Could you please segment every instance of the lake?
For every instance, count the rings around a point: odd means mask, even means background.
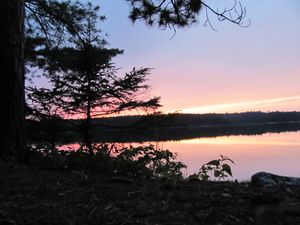
[[[148,144],[150,143],[161,149],[167,149],[178,154],[178,159],[187,165],[188,167],[184,172],[185,176],[198,172],[199,168],[205,163],[211,160],[219,158],[222,155],[229,157],[236,163],[232,166],[233,178],[242,181],[250,180],[250,177],[255,173],[261,171],[269,172],[287,176],[300,176],[300,131],[295,132],[267,133],[257,135],[238,135],[211,137],[202,137],[190,139],[186,139],[171,141],[142,142],[142,144]],[[134,142],[126,143],[123,142],[122,145],[126,145],[130,144],[135,145],[140,145],[141,143]]]
[[[217,159],[222,154],[232,159],[236,163],[232,167],[233,175],[234,179],[241,181],[249,180],[252,175],[257,172],[262,171],[270,172],[282,175],[291,176],[300,176],[300,132],[287,132],[283,133],[266,133],[262,135],[244,136],[225,136],[210,138],[198,138],[186,140],[159,142],[156,144],[161,148],[170,150],[178,153],[178,159],[186,164],[189,168],[184,172],[188,175],[197,172],[202,165],[213,159]]]

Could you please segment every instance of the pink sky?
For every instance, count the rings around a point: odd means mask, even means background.
[[[168,112],[179,110],[191,113],[226,112],[253,111],[259,110],[266,111],[281,111],[300,110],[300,47],[299,43],[300,37],[300,2],[296,0],[279,1],[269,0],[261,1],[257,0],[241,1],[247,8],[247,16],[251,19],[252,25],[247,28],[242,28],[232,24],[212,21],[218,31],[214,31],[199,24],[182,30],[178,30],[174,38],[170,39],[174,31],[146,27],[142,22],[134,25],[127,19],[128,13],[128,7],[124,1],[110,1],[100,0],[94,2],[102,7],[102,13],[106,15],[108,19],[105,23],[100,24],[101,29],[108,34],[109,47],[117,47],[125,50],[125,54],[115,59],[117,66],[122,67],[124,72],[134,67],[149,67],[154,68],[149,78],[149,82],[152,87],[148,95],[162,96],[163,111]]]

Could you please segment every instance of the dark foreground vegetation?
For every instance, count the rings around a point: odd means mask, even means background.
[[[32,152],[30,158],[30,166],[0,163],[0,224],[50,224],[108,224],[113,225],[128,224],[206,224],[224,225],[235,224],[273,224],[295,225],[300,223],[300,188],[280,186],[270,189],[258,188],[249,183],[228,182],[224,181],[210,181],[194,176],[184,179],[179,169],[184,165],[175,161],[174,155],[168,151],[158,152],[151,147],[124,150],[116,157],[105,155],[112,149],[102,146],[93,157],[83,151],[66,153],[52,152]],[[216,160],[210,163],[216,165]]]
[[[98,14],[99,6],[94,6],[90,3],[84,4],[80,1],[54,0],[3,0],[0,9],[2,34],[0,40],[2,59],[1,70],[6,82],[2,82],[2,89],[6,90],[2,104],[0,163],[0,224],[16,225],[49,224],[183,224],[299,224],[299,192],[299,188],[278,187],[272,190],[256,190],[249,184],[207,181],[207,172],[214,172],[214,177],[223,178],[231,174],[229,165],[217,160],[212,161],[197,174],[188,179],[183,179],[181,170],[185,167],[182,163],[176,161],[176,156],[168,151],[158,151],[152,147],[144,147],[120,149],[110,146],[93,146],[90,131],[100,124],[92,124],[92,119],[101,116],[110,115],[133,109],[155,109],[159,107],[159,97],[148,98],[139,95],[149,88],[145,82],[150,68],[133,69],[124,75],[119,76],[117,66],[110,60],[124,51],[117,49],[109,49],[98,27],[99,22],[106,18]],[[129,17],[134,22],[140,19],[149,25],[155,25],[162,28],[174,28],[186,27],[197,22],[201,8],[206,10],[206,24],[211,25],[207,12],[211,12],[220,21],[227,21],[242,26],[245,15],[245,10],[241,3],[217,12],[202,1],[162,1],[157,7],[153,1],[128,0],[130,11]],[[141,120],[134,128],[141,129],[148,128],[200,125],[191,117],[180,117],[154,115]],[[75,152],[57,151],[55,145],[58,140],[66,140],[65,134],[67,130],[75,137],[73,127],[69,129],[65,122],[75,122],[85,145]],[[231,118],[215,116],[212,124],[209,116],[200,121],[210,121],[203,126],[236,122]],[[36,87],[31,81],[40,76],[46,79],[51,87]],[[87,118],[82,121],[64,121],[65,115],[81,116]],[[27,118],[32,120],[24,129],[25,113]],[[285,122],[296,121],[291,114]],[[42,146],[33,145],[31,141],[42,143]],[[279,122],[267,119],[262,122]],[[25,75],[28,82],[24,85]],[[26,136],[31,138],[27,143]],[[110,124],[102,124],[104,128]],[[29,142],[31,150],[27,150]]]

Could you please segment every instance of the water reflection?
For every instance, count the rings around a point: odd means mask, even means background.
[[[178,153],[179,159],[188,165],[187,174],[191,174],[198,171],[201,165],[209,161],[210,160],[218,158],[221,154],[229,157],[235,161],[235,165],[233,167],[234,178],[241,181],[250,179],[251,175],[259,171],[265,171],[290,176],[300,176],[300,168],[299,164],[300,156],[300,132],[290,132],[288,133],[269,133],[257,136],[236,136],[209,138],[201,138],[171,142],[161,142],[159,147],[171,150]]]
[[[257,172],[262,171],[270,172],[282,175],[291,176],[300,176],[300,166],[299,162],[300,158],[300,132],[287,132],[283,133],[266,133],[261,135],[243,136],[225,136],[205,138],[199,138],[175,141],[146,142],[140,143],[119,143],[120,146],[128,146],[129,144],[135,146],[143,144],[153,144],[156,148],[165,149],[178,153],[178,159],[186,164],[188,167],[185,172],[186,176],[197,172],[202,165],[213,159],[217,159],[220,155],[224,155],[234,160],[236,164],[232,166],[234,178],[240,181],[250,180],[251,175]],[[61,146],[61,149],[73,148],[78,148],[80,144],[69,144]]]
[[[200,144],[221,145],[235,145],[239,144],[244,145],[285,145],[283,146],[293,145],[300,146],[300,140],[297,139],[298,133],[296,132],[297,133],[275,134],[268,134],[252,136],[227,136],[223,137],[207,138],[198,138],[187,140],[180,140],[181,143],[192,144]],[[295,136],[297,137],[292,137]]]

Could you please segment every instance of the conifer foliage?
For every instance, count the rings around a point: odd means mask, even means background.
[[[90,135],[91,125],[91,118],[98,117],[119,113],[127,110],[140,109],[155,109],[160,106],[159,101],[159,97],[146,98],[144,94],[147,90],[149,86],[145,83],[147,75],[151,72],[149,68],[144,68],[138,69],[134,68],[123,76],[119,75],[116,65],[110,61],[115,56],[123,52],[118,49],[109,49],[105,47],[106,42],[101,38],[101,31],[97,29],[96,25],[100,18],[97,12],[99,8],[92,8],[91,4],[87,5],[89,14],[86,14],[84,18],[81,22],[80,30],[62,46],[48,47],[38,50],[39,57],[37,57],[39,61],[38,65],[42,68],[52,87],[53,88],[38,88],[32,87],[28,89],[28,97],[31,107],[39,110],[35,111],[44,111],[53,116],[84,118],[84,123],[79,126],[84,137],[84,141],[91,153],[92,151]]]

